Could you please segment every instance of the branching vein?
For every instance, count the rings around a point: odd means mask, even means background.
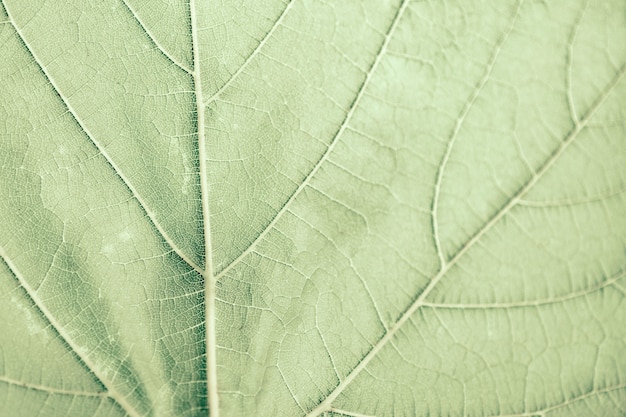
[[[417,310],[424,306],[427,297],[442,279],[485,234],[489,231],[517,205],[521,198],[531,190],[560,157],[584,128],[602,104],[624,77],[626,70],[626,64],[624,64],[582,117],[580,121],[565,137],[558,147],[554,150],[526,183],[461,247],[445,266],[434,276],[426,287],[408,307],[397,321],[372,348],[368,353],[355,367],[341,383],[315,408],[306,416],[311,417],[317,416],[331,409],[333,402],[341,393],[367,366],[371,361],[405,324]]]
[[[122,172],[120,168],[110,156],[107,151],[95,138],[95,137],[81,120],[70,102],[65,98],[60,89],[44,65],[32,49],[28,45],[21,30],[13,19],[9,10],[3,0],[0,0],[0,3],[4,8],[15,31],[24,47],[31,56],[48,82],[52,87],[56,95],[71,115],[78,126],[97,150],[101,154],[123,184],[130,192],[154,227],[161,236],[166,244],[186,263],[198,273],[202,273],[202,269],[194,262],[182,251],[157,220],[156,214],[150,209],[148,204],[126,176]]]
[[[483,74],[469,98],[466,102],[457,119],[453,129],[448,139],[447,146],[438,169],[434,190],[434,195],[431,209],[432,211],[432,224],[435,247],[437,252],[441,268],[445,268],[446,260],[441,245],[438,227],[439,226],[438,217],[440,196],[444,174],[447,165],[455,143],[459,133],[465,121],[468,114],[490,77],[491,73],[501,51],[502,46],[508,38],[514,27],[522,5],[523,1],[519,1],[517,7],[507,31],[501,36],[496,45]]]
[[[169,53],[167,51],[158,41],[155,36],[151,33],[143,22],[139,17],[138,13],[130,5],[127,0],[120,0],[125,7],[131,14],[136,21],[151,41],[157,48],[167,59],[186,73],[191,75],[192,71],[186,66],[179,61]]]
[[[29,383],[17,380],[4,376],[0,376],[0,382],[32,390],[44,392],[48,394],[59,395],[64,395],[80,397],[109,397],[109,393],[105,391],[101,392],[89,392],[72,390],[56,388]]]
[[[291,204],[296,198],[306,187],[332,152],[341,136],[346,129],[365,92],[370,81],[387,49],[390,40],[400,19],[408,5],[408,0],[404,0],[401,6],[396,14],[374,59],[357,91],[354,99],[351,103],[346,115],[331,140],[325,151],[308,174],[279,210],[274,217],[261,233],[257,237],[239,256],[223,269],[217,276],[218,280],[224,276],[240,261],[253,251],[257,244],[262,241],[282,216],[288,209]]]
[[[6,265],[19,284],[23,289],[44,318],[64,342],[72,351],[75,356],[86,366],[106,389],[109,397],[116,401],[127,414],[132,417],[140,417],[141,415],[120,391],[116,387],[112,381],[101,371],[105,367],[97,366],[74,341],[69,333],[62,324],[57,321],[55,317],[47,308],[40,298],[35,290],[24,277],[17,267],[8,256],[3,247],[0,247],[0,258]]]
[[[516,308],[535,307],[543,305],[555,304],[564,302],[589,295],[611,286],[615,287],[617,282],[624,277],[626,273],[622,272],[614,276],[601,282],[594,286],[552,298],[533,300],[526,300],[503,303],[477,303],[473,304],[469,303],[439,303],[423,302],[421,306],[428,307],[446,309],[460,309],[464,310],[471,309],[505,309]]]
[[[580,25],[588,6],[588,2],[586,2],[577,20],[574,25],[569,42],[567,54],[566,90],[567,100],[571,119],[574,124],[578,124],[578,116],[573,95],[572,77],[574,53],[574,46]]]
[[[274,24],[261,40],[255,49],[249,54],[245,60],[231,76],[212,96],[208,98],[204,104],[205,107],[218,98],[246,68],[248,64],[259,52],[263,48],[267,41],[275,31],[282,23],[292,5],[295,0],[289,0],[287,4]]]

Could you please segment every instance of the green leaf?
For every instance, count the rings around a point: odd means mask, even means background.
[[[0,0],[0,415],[14,417],[165,416],[624,416],[626,412],[626,6],[622,0],[497,1],[355,0],[340,1]]]

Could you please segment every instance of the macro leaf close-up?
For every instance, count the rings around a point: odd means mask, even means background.
[[[389,416],[448,417],[613,417],[626,416],[626,2],[617,0],[0,0],[0,417],[384,417]]]

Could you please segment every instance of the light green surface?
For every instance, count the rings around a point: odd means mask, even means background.
[[[237,416],[622,416],[626,414],[626,7],[622,0],[558,1],[339,1],[71,0],[0,0],[0,417]]]

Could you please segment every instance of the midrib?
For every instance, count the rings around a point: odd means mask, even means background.
[[[200,45],[198,39],[198,17],[195,0],[190,0],[190,14],[192,38],[193,60],[193,70],[192,74],[195,92],[199,162],[201,198],[205,255],[205,266],[202,274],[204,279],[205,289],[204,293],[205,307],[205,338],[207,385],[208,410],[211,417],[219,417],[219,402],[217,384],[217,377],[215,313],[215,287],[216,280],[213,273],[211,232],[210,221],[209,202],[208,198],[209,192],[206,162],[206,147],[205,116],[200,59]]]

